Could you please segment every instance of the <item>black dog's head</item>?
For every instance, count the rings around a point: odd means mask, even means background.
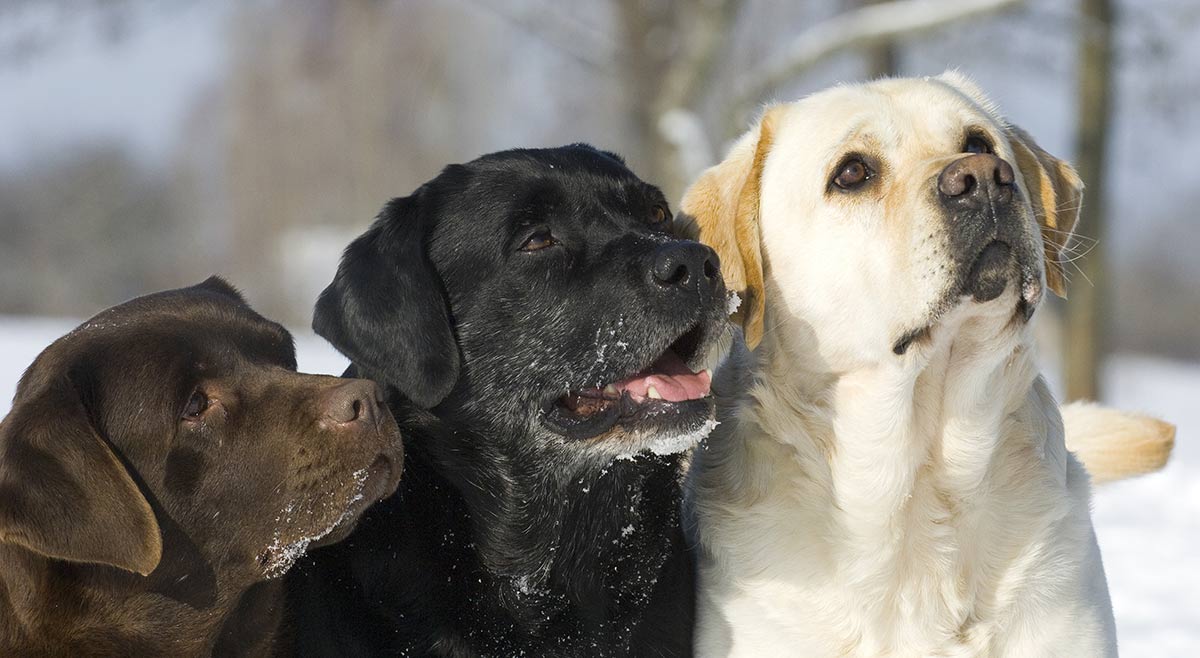
[[[506,151],[449,167],[410,196],[390,201],[371,228],[348,247],[335,278],[317,302],[313,328],[353,360],[362,373],[388,383],[408,403],[509,436],[541,437],[547,445],[565,445],[610,458],[647,449],[665,453],[686,448],[712,428],[713,404],[709,395],[709,372],[728,344],[727,299],[716,256],[707,246],[671,235],[671,213],[661,191],[637,178],[618,157],[582,144],[552,149]]]

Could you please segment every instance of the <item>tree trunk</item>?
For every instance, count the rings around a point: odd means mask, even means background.
[[[1081,20],[1078,67],[1076,153],[1078,171],[1087,187],[1077,232],[1095,239],[1096,246],[1080,264],[1080,275],[1076,277],[1067,304],[1066,399],[1098,399],[1101,394],[1099,369],[1106,351],[1108,335],[1106,305],[1110,293],[1107,283],[1105,195],[1105,165],[1111,105],[1112,69],[1112,34],[1114,22],[1112,0],[1081,0]]]
[[[866,67],[866,75],[868,79],[897,76],[899,67],[899,56],[897,44],[894,39],[888,39],[878,43],[870,44],[864,50],[864,56]],[[889,0],[863,0],[862,4],[880,4]]]

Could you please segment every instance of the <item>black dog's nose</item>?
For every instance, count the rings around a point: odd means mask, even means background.
[[[938,189],[945,203],[965,204],[974,207],[990,203],[1006,203],[1012,199],[1015,178],[1012,166],[1004,160],[992,154],[986,153],[979,153],[962,158],[951,163],[940,173],[938,180]]]
[[[371,426],[375,426],[381,410],[383,396],[379,388],[374,382],[357,379],[350,379],[329,389],[322,394],[320,402],[323,419],[335,425],[345,425],[358,422]]]
[[[715,252],[707,246],[693,241],[674,241],[662,245],[656,250],[652,267],[652,274],[655,283],[668,288],[678,288],[697,291],[711,291],[719,280],[719,259]]]

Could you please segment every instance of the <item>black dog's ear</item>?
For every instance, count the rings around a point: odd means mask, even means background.
[[[19,545],[38,554],[62,560],[109,565],[143,575],[151,573],[161,560],[162,544],[160,528],[149,503],[109,445],[95,430],[78,393],[65,376],[24,397],[19,397],[12,412],[0,425],[0,542]]]
[[[367,231],[346,248],[333,282],[321,293],[315,307],[313,329],[357,365],[360,372],[382,378],[419,406],[431,409],[448,395],[458,379],[460,359],[441,282],[427,256],[425,245],[428,220],[420,202],[421,190],[414,195],[390,201]]]

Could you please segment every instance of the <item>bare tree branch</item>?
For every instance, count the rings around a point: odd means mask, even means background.
[[[783,53],[764,66],[760,75],[755,76],[736,93],[731,115],[737,121],[765,95],[825,59],[848,49],[872,46],[903,36],[916,34],[969,18],[995,12],[1022,4],[1024,0],[894,0],[860,7],[814,25],[797,35]]]

